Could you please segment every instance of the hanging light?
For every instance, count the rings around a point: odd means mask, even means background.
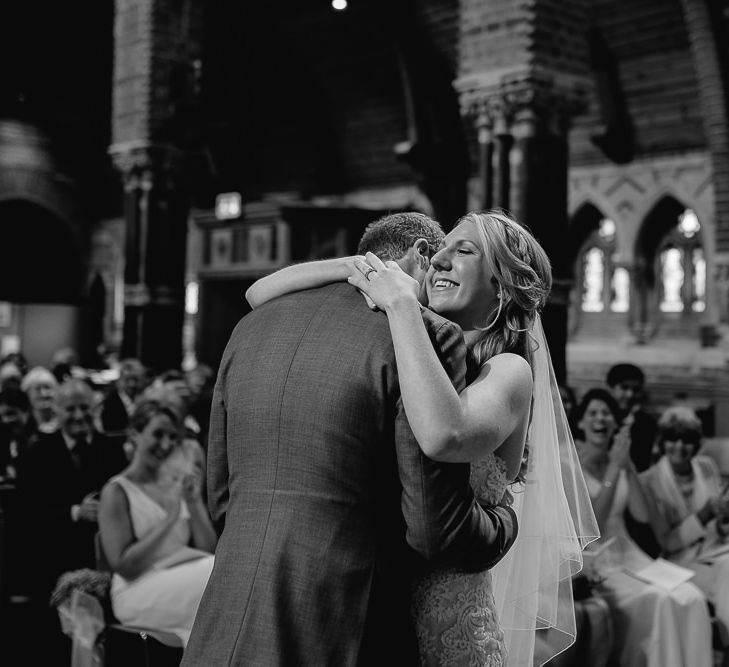
[[[347,0],[332,0],[331,4],[333,9],[340,11],[346,9],[348,5]]]

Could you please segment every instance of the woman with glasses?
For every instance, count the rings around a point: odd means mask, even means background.
[[[723,482],[717,466],[711,458],[698,454],[702,438],[702,425],[694,411],[684,406],[673,406],[664,411],[658,422],[658,445],[662,455],[659,461],[641,475],[642,482],[654,498],[665,527],[660,538],[666,558],[696,572],[692,582],[701,588],[715,605],[716,615],[729,630],[729,489]]]

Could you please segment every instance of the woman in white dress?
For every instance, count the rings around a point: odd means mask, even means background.
[[[697,587],[687,581],[670,591],[645,582],[628,573],[639,571],[653,561],[628,535],[623,514],[628,510],[636,521],[656,525],[655,507],[641,484],[630,457],[630,423],[624,424],[618,432],[619,408],[608,391],[593,388],[582,398],[576,413],[576,421],[585,438],[576,444],[600,528],[601,539],[593,545],[596,554],[594,565],[596,572],[603,580],[601,592],[612,608],[615,634],[615,658],[622,667],[712,667],[711,625],[705,597]]]
[[[132,462],[123,472],[109,481],[102,491],[99,513],[99,527],[103,552],[113,572],[111,597],[114,614],[123,624],[176,634],[186,646],[200,600],[212,569],[216,536],[201,496],[201,477],[188,450],[183,443],[183,427],[177,413],[159,401],[145,400],[136,405],[130,421],[130,436],[135,446]]]
[[[666,558],[695,572],[694,582],[714,604],[716,616],[729,630],[729,495],[714,460],[698,453],[702,438],[702,423],[693,410],[682,405],[667,408],[658,421],[658,445],[662,455],[658,462],[640,475],[643,483],[656,501],[663,524],[659,529]]]
[[[551,286],[551,271],[545,251],[524,227],[500,212],[466,214],[443,240],[431,259],[425,283],[429,308],[461,326],[470,359],[466,388],[459,394],[452,385],[431,344],[420,313],[420,284],[394,261],[382,262],[376,255],[290,267],[253,285],[246,296],[253,307],[286,292],[346,278],[363,292],[389,319],[403,401],[411,428],[424,454],[438,461],[472,463],[472,485],[479,501],[492,505],[502,500],[507,485],[516,479],[522,465],[529,426],[536,434],[531,443],[526,487],[514,495],[534,522],[520,520],[519,537],[507,559],[517,551],[537,557],[531,563],[517,558],[518,568],[501,578],[512,597],[508,605],[495,600],[490,571],[471,573],[449,569],[429,570],[415,582],[412,605],[422,665],[495,666],[506,664],[508,652],[514,667],[532,667],[537,607],[542,608],[539,588],[544,583],[555,595],[561,579],[569,585],[570,568],[567,559],[579,560],[581,545],[571,518],[562,483],[553,406],[561,404],[549,362],[538,313],[544,305]],[[415,238],[388,259],[428,266],[427,242]],[[403,233],[396,224],[389,228],[378,220],[365,232],[387,236],[389,245]],[[558,624],[554,614],[541,624],[544,628]],[[538,562],[544,546],[556,548],[549,555]],[[506,635],[505,630],[526,630],[523,636]],[[507,628],[499,617],[509,605]],[[570,598],[568,612],[574,632],[574,614]],[[556,652],[570,645],[565,635]]]

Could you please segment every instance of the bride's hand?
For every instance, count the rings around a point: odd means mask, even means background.
[[[354,270],[347,280],[355,286],[379,308],[385,311],[393,310],[401,303],[414,300],[417,304],[420,286],[418,282],[407,274],[393,261],[382,262],[377,256],[371,253],[367,253],[365,262],[356,258],[353,262]]]

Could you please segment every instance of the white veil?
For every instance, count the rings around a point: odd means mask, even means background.
[[[512,667],[529,667],[542,665],[575,642],[576,630],[571,578],[582,569],[582,550],[591,542],[599,538],[599,531],[559,393],[540,318],[538,314],[531,330],[536,349],[533,354],[534,381],[532,417],[527,439],[529,450],[525,484],[513,484],[514,508],[520,523],[515,545],[492,571],[494,597]]]

